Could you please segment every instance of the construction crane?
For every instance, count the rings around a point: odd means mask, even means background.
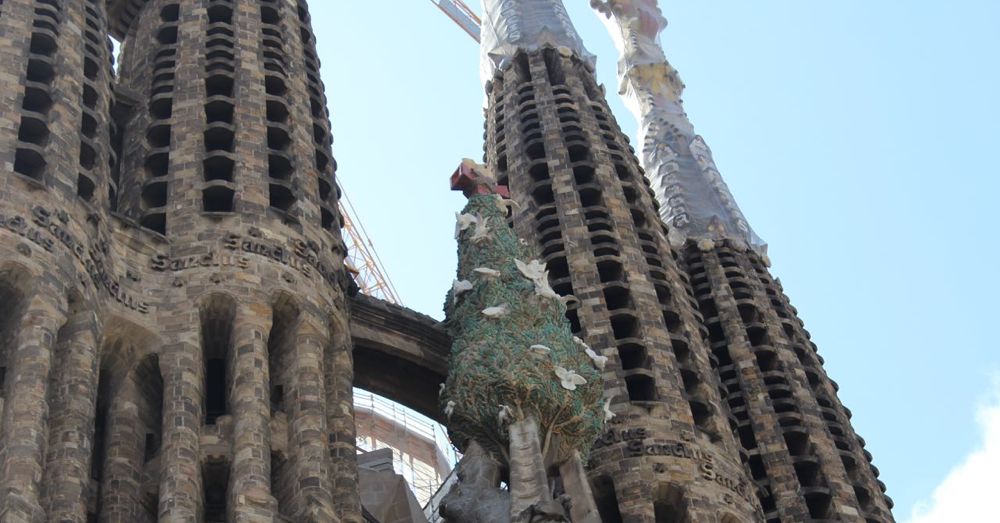
[[[478,43],[480,42],[481,19],[465,3],[460,0],[430,0],[434,4],[468,34]]]
[[[347,247],[347,252],[345,263],[359,288],[361,293],[399,305],[401,301],[376,251],[372,242],[359,219],[353,205],[341,186],[341,208],[343,219],[344,240]]]
[[[351,201],[341,187],[341,208],[344,222],[343,226],[344,238],[347,248],[345,263],[359,288],[361,293],[396,304],[401,304],[397,291],[389,278],[372,242],[360,221]],[[478,43],[480,39],[481,20],[462,0],[430,0]]]

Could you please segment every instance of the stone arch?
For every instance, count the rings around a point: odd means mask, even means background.
[[[48,409],[48,443],[45,454],[41,487],[41,497],[43,506],[52,520],[59,520],[68,512],[78,510],[86,504],[86,481],[89,477],[87,466],[93,455],[93,417],[97,392],[98,358],[98,319],[92,308],[78,288],[70,288],[66,294],[67,313],[65,322],[58,330],[53,348],[45,401]]]
[[[608,475],[599,475],[591,481],[592,490],[600,518],[603,523],[622,523],[623,520],[620,511],[618,499],[613,478]]]
[[[219,417],[231,414],[228,393],[231,384],[233,343],[233,327],[236,315],[237,303],[233,297],[223,293],[216,293],[203,298],[200,308],[200,333],[205,369],[204,406],[205,422],[213,426]]]
[[[288,412],[284,403],[284,392],[289,389],[288,374],[289,363],[288,358],[293,349],[295,329],[301,312],[301,307],[293,296],[285,292],[278,292],[271,303],[272,318],[271,329],[267,340],[268,350],[272,416],[277,411]]]
[[[290,438],[288,418],[290,411],[286,395],[294,387],[294,378],[295,336],[301,313],[301,307],[296,298],[285,292],[277,292],[271,303],[272,319],[270,332],[267,341],[269,384],[272,422],[272,430],[285,428],[285,434],[272,433],[272,439],[285,439]],[[288,511],[292,506],[296,488],[294,471],[284,451],[274,451],[276,445],[272,444],[271,463],[271,478],[272,494],[277,501],[279,513],[288,519],[295,515]]]
[[[690,509],[685,491],[682,486],[672,483],[660,483],[656,488],[653,495],[655,519],[655,523],[692,523],[690,516]]]
[[[135,379],[138,393],[136,400],[139,404],[137,424],[138,436],[137,442],[141,445],[142,462],[137,463],[137,469],[142,471],[141,482],[141,502],[145,513],[155,522],[159,504],[160,450],[162,445],[163,425],[164,381],[158,354],[152,353],[144,356],[133,371],[131,379]]]
[[[451,340],[437,321],[408,309],[366,296],[360,295],[352,299],[350,330],[354,347],[353,352],[354,385],[385,397],[443,423],[443,414],[438,404],[439,385],[444,382],[447,374],[447,363],[450,352]]]
[[[19,325],[23,316],[31,294],[33,276],[27,269],[18,264],[8,263],[0,267],[0,424],[2,424],[4,401],[9,395],[9,389],[11,380],[7,379],[7,369],[12,364],[11,357]]]
[[[158,508],[158,469],[151,470],[159,464],[151,462],[158,452],[158,446],[162,437],[163,376],[159,366],[158,350],[161,344],[157,334],[119,317],[111,317],[104,324],[98,367],[97,399],[95,403],[94,432],[90,480],[96,483],[97,503],[91,516],[95,518],[144,522],[155,521]]]
[[[86,321],[89,315],[91,320],[88,326],[96,331],[96,320],[85,299],[78,289],[73,288],[66,293],[67,312],[66,321],[57,333],[50,370],[50,385],[47,391],[47,402],[51,411],[53,404],[60,392],[60,377],[66,365],[72,364],[68,361],[70,357],[68,344],[73,340],[75,330],[79,328],[82,321]]]

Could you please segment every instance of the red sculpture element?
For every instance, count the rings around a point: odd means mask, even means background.
[[[450,178],[452,190],[461,190],[467,198],[477,195],[497,194],[504,198],[510,198],[509,188],[505,185],[497,185],[491,173],[485,166],[479,165],[470,160],[464,160]]]

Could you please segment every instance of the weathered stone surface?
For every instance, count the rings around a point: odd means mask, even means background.
[[[306,2],[234,0],[65,1],[5,0],[0,6],[0,232],[0,517],[5,521],[317,521],[360,521],[354,455],[330,456],[333,433],[351,434],[350,388],[352,377],[346,286],[327,116]],[[109,30],[123,39],[120,76],[112,76]],[[336,405],[328,405],[328,389],[337,390]]]
[[[0,521],[209,521],[362,521],[350,385],[362,385],[434,416],[451,340],[432,319],[370,298],[347,298],[329,129],[312,30],[304,0],[4,0],[0,6],[0,371]],[[605,394],[616,417],[595,446],[587,471],[603,521],[654,521],[660,514],[697,521],[891,521],[891,504],[815,350],[764,260],[737,245],[686,246],[676,252],[667,242],[640,170],[585,61],[545,48],[517,57],[492,80],[487,121],[487,161],[522,207],[513,216],[516,232],[544,250],[555,290],[581,299],[568,315],[578,335],[610,359],[604,372]],[[465,496],[469,510],[509,514],[509,498]],[[124,41],[119,76],[112,74],[108,32]],[[584,490],[578,471],[561,470],[564,490]],[[500,485],[495,469],[483,484]]]
[[[567,313],[576,335],[609,359],[604,371],[605,397],[616,415],[590,455],[590,481],[605,486],[595,491],[602,520],[653,521],[671,506],[692,521],[711,521],[727,513],[743,522],[763,519],[726,414],[697,305],[658,218],[650,191],[625,136],[616,123],[586,62],[551,48],[517,55],[510,67],[495,75],[488,89],[487,132],[487,163],[520,206],[512,217],[519,236],[538,245],[550,272],[550,283],[557,292],[576,296],[580,303]],[[667,500],[661,499],[659,484],[678,484],[684,495]],[[733,487],[708,479],[702,467],[711,467]]]
[[[456,467],[457,481],[441,502],[440,513],[447,521],[466,523],[487,523],[509,521],[511,509],[510,493],[500,489],[501,475],[500,465],[481,447],[473,441],[468,446],[461,460]]]

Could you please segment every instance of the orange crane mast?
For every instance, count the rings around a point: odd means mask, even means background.
[[[401,301],[395,288],[388,276],[371,240],[357,216],[356,212],[350,200],[341,186],[341,208],[343,219],[344,240],[347,247],[347,255],[345,261],[348,270],[352,273],[361,293],[399,305]]]
[[[360,289],[361,293],[396,304],[401,304],[401,300],[380,259],[351,202],[341,186],[344,240],[347,247],[346,265]],[[481,20],[470,7],[461,0],[431,0],[439,9],[478,43],[480,39]]]

